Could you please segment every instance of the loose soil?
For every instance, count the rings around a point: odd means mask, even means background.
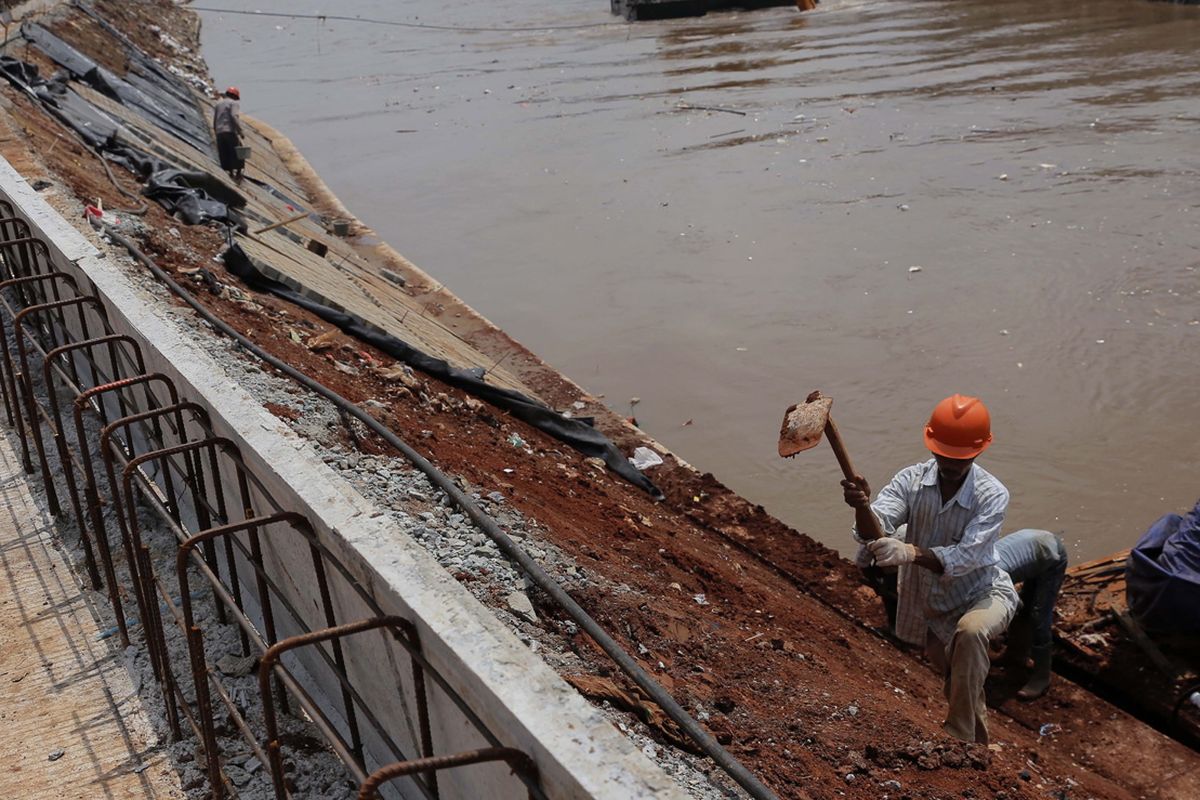
[[[487,491],[502,491],[512,505],[546,529],[553,543],[620,591],[585,591],[578,599],[685,707],[710,709],[706,725],[723,744],[783,797],[848,798],[1069,797],[1119,798],[1186,796],[1159,787],[1165,762],[1194,771],[1197,758],[1069,682],[1058,680],[1047,698],[1018,708],[999,682],[992,748],[954,745],[939,734],[943,704],[940,682],[923,663],[873,631],[883,616],[849,562],[734,494],[712,475],[698,472],[671,456],[649,473],[667,497],[659,503],[527,425],[423,375],[410,385],[381,377],[374,369],[394,365],[391,357],[344,336],[303,310],[247,290],[210,257],[222,246],[215,230],[182,226],[151,204],[138,238],[146,253],[186,285],[204,305],[260,345],[355,402],[377,401],[376,416],[444,469]],[[131,203],[114,189],[98,162],[43,112],[7,86],[2,152],[31,179],[52,179],[67,198],[119,207]],[[443,289],[416,281],[413,291],[435,299],[484,353],[517,353],[507,362],[550,403],[562,409],[578,400],[625,452],[652,441],[469,310]],[[165,56],[150,20],[193,49],[195,25],[189,12],[163,0],[144,5],[101,1],[96,6],[151,52]],[[105,34],[79,12],[68,12],[51,27],[90,55],[113,50]],[[364,452],[387,452],[383,443],[360,431],[354,438]],[[303,343],[324,333],[333,345],[316,353]],[[1134,757],[1127,743],[1149,744],[1155,755]],[[579,634],[573,646],[592,656],[595,645]],[[539,602],[538,614],[554,618],[562,612]],[[113,168],[127,189],[134,190],[134,177]],[[220,287],[212,293],[199,270],[207,270]],[[295,418],[292,410],[268,404],[275,413]],[[509,444],[515,433],[526,445]]]

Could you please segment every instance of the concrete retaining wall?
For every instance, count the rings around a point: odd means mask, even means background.
[[[140,342],[149,369],[162,371],[175,380],[182,396],[209,408],[217,432],[237,443],[246,462],[281,506],[305,514],[326,546],[336,555],[388,613],[401,615],[416,624],[426,658],[504,744],[522,749],[535,759],[548,798],[682,798],[686,796],[557,675],[526,648],[427,554],[313,453],[301,439],[251,397],[163,311],[166,304],[136,287],[127,275],[127,261],[98,252],[68,221],[52,209],[7,162],[0,159],[0,195],[14,204],[51,249],[59,268],[80,274],[106,303],[110,325]],[[409,659],[401,648],[376,632],[345,640],[349,670],[372,709],[408,755],[415,755],[416,721]],[[266,566],[313,629],[323,627],[306,547],[296,546],[297,539],[276,538],[264,542]],[[522,797],[525,791],[504,766],[490,765],[445,772],[439,777],[443,799],[479,800]],[[487,744],[447,696],[430,687],[435,755],[449,754]],[[317,698],[338,697],[336,687],[312,661],[290,661]],[[333,582],[339,622],[373,615],[343,582]],[[395,760],[375,749],[367,766]]]

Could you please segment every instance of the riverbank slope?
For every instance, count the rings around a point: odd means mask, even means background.
[[[851,564],[737,496],[712,475],[698,472],[528,351],[351,219],[352,238],[343,243],[311,216],[244,242],[256,260],[317,297],[360,305],[362,315],[404,331],[462,367],[482,367],[497,384],[527,392],[556,410],[593,420],[626,455],[647,446],[665,460],[646,472],[666,496],[660,502],[544,433],[438,379],[398,369],[393,357],[292,303],[253,291],[212,258],[225,244],[213,228],[183,225],[150,202],[135,228],[141,246],[179,279],[217,290],[196,292],[206,306],[266,348],[362,405],[453,475],[537,523],[535,539],[569,555],[575,574],[562,575],[583,604],[731,750],[783,796],[876,797],[890,780],[901,784],[897,796],[946,797],[975,793],[1034,798],[1058,792],[1090,797],[1185,796],[1194,789],[1196,756],[1065,681],[1031,707],[1002,702],[992,750],[964,750],[939,743],[940,686],[924,666],[870,630],[881,618],[869,593],[858,584]],[[98,200],[109,210],[138,205],[136,176],[114,165],[111,179],[101,161],[26,96],[6,87],[1,152],[71,217]],[[255,123],[249,174],[284,193],[243,185],[257,229],[293,216],[298,203],[321,218],[351,217],[283,136],[262,123]],[[96,7],[143,50],[204,86],[206,71],[197,51],[196,18],[173,4],[99,2]],[[111,34],[81,12],[64,8],[45,22],[51,30],[120,76],[129,68]],[[567,633],[557,610],[534,593],[537,623],[522,628],[532,642],[555,639],[594,674],[609,670],[585,636]],[[509,595],[489,593],[489,567],[463,563],[453,574],[504,614]],[[372,458],[388,453],[385,444],[350,426],[337,432],[347,449]],[[275,395],[263,404],[303,432],[304,405]],[[211,157],[157,135],[156,145],[215,173]],[[30,47],[14,52],[49,74],[57,67]],[[305,246],[319,240],[333,256],[319,257]],[[669,732],[650,731],[669,744]]]

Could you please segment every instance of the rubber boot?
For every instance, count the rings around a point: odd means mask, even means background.
[[[1026,683],[1017,693],[1017,699],[1028,702],[1037,699],[1045,694],[1048,689],[1051,677],[1051,664],[1052,646],[1038,646],[1031,648],[1031,655],[1033,662],[1033,671]]]
[[[1028,614],[1018,612],[1006,633],[1004,652],[999,661],[1000,665],[1007,669],[1016,670],[1023,670],[1032,647],[1032,626]]]

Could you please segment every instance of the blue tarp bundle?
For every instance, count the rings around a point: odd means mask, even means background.
[[[1126,569],[1128,605],[1134,617],[1148,630],[1182,633],[1200,633],[1200,500],[1186,516],[1171,514],[1163,516],[1150,527],[1132,550]]]

